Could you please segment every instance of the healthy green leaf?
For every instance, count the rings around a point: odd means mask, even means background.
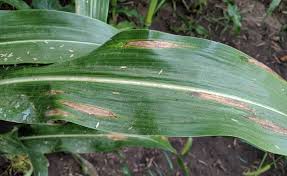
[[[77,0],[75,1],[76,5],[76,13],[80,15],[86,16],[100,20],[104,22],[107,22],[108,15],[109,9],[109,4],[110,0]]]
[[[33,0],[32,3],[33,8],[38,9],[45,9],[56,10],[60,10],[62,7],[59,1],[60,0]]]
[[[228,3],[227,9],[227,13],[233,24],[235,32],[238,32],[236,33],[240,32],[241,28],[241,16],[239,11],[236,5],[231,3]]]
[[[27,4],[22,0],[0,0],[0,2],[3,2],[8,4],[16,8],[17,9],[22,10],[26,9],[30,9],[29,5]]]
[[[153,20],[153,18],[156,12],[156,9],[158,5],[158,0],[149,0],[149,5],[145,20],[145,25],[148,29],[151,25]]]
[[[272,1],[269,6],[267,10],[267,16],[270,16],[276,8],[280,5],[281,1],[282,0],[272,0]]]
[[[193,139],[192,138],[188,138],[186,142],[181,151],[181,155],[184,156],[187,154],[188,154],[188,153],[190,150],[192,146],[192,143]]]
[[[47,159],[44,154],[35,152],[33,150],[29,149],[30,150],[27,150],[30,160],[33,166],[33,174],[39,176],[48,176],[48,169],[49,163]]]
[[[68,121],[101,131],[142,135],[188,136],[192,137],[201,136],[232,136],[241,138],[264,150],[280,154],[287,154],[287,92],[287,83],[269,68],[245,54],[231,47],[212,41],[196,38],[177,36],[154,31],[142,30],[132,30],[119,33],[102,46],[87,56],[67,62],[46,67],[21,69],[3,74],[0,81],[1,97],[0,105],[3,109],[0,118],[7,121],[42,124],[58,120]],[[11,103],[19,101],[14,96],[22,96],[20,108]]]
[[[45,64],[57,62],[62,62],[80,57],[86,55],[105,42],[112,36],[117,33],[117,30],[106,24],[97,20],[64,12],[41,10],[34,10],[32,11],[4,11],[0,12],[0,65],[27,63],[32,63]]]

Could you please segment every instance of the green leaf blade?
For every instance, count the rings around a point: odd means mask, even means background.
[[[71,124],[67,124],[65,125],[56,126],[38,125],[39,126],[34,125],[30,128],[25,128],[26,133],[18,138],[20,139],[27,148],[31,149],[35,152],[40,153],[50,153],[63,151],[66,152],[85,153],[114,151],[123,147],[129,146],[132,147],[136,147],[158,148],[166,150],[175,153],[175,149],[171,146],[167,138],[159,136],[146,136],[127,134],[119,133],[103,132]]]
[[[109,9],[109,0],[77,0],[75,1],[76,5],[76,13],[80,15],[86,16],[100,20],[104,22],[107,22],[108,15]]]
[[[272,0],[267,10],[267,16],[268,16],[272,15],[273,11],[280,5],[281,1],[282,0]]]
[[[60,10],[62,7],[59,0],[33,0],[32,3],[33,8],[38,9],[47,9],[56,10]]]
[[[3,2],[8,4],[14,7],[19,10],[21,10],[30,9],[29,5],[22,0],[0,0],[0,2]]]
[[[65,12],[41,10],[35,10],[31,11],[20,11],[0,12],[0,23],[5,25],[0,25],[0,65],[8,65],[24,63],[31,63],[46,64],[58,62],[62,62],[80,57],[86,55],[108,40],[112,36],[117,32],[117,30],[99,21]],[[19,25],[21,29],[19,31]]]

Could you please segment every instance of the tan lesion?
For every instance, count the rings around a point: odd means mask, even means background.
[[[248,105],[247,103],[236,100],[229,98],[221,96],[208,93],[197,92],[193,92],[192,95],[192,96],[197,97],[200,99],[205,100],[213,101],[221,104],[233,107],[239,109],[247,111],[252,112],[252,110]]]
[[[265,128],[274,132],[277,133],[285,135],[287,135],[287,128],[283,127],[280,126],[266,119],[262,119],[255,116],[249,116],[248,119],[251,120],[257,124],[258,124],[264,128]]]
[[[247,111],[252,114],[250,116],[244,117],[254,122],[264,128],[276,133],[287,135],[287,128],[280,126],[276,124],[269,120],[260,118],[256,116],[254,111],[250,106],[249,108],[248,104],[240,101],[229,98],[224,97],[216,95],[205,93],[199,93],[195,92],[197,93],[192,93],[192,95],[201,99],[206,100],[213,101],[221,104],[226,105],[239,109]]]
[[[47,95],[57,95],[62,94],[65,92],[61,90],[51,90],[47,92]]]
[[[248,62],[257,66],[260,67],[266,71],[271,73],[275,73],[271,68],[260,62],[252,58],[250,58],[249,57]]]
[[[101,107],[96,106],[88,104],[77,103],[72,101],[62,100],[60,103],[77,111],[91,115],[102,117],[109,117],[116,118],[116,116],[112,111],[105,109]]]
[[[120,133],[109,133],[111,134],[107,134],[107,138],[112,140],[115,141],[121,141],[126,140],[129,138],[125,135]]]
[[[71,114],[67,112],[59,109],[51,109],[53,110],[49,110],[45,113],[46,117],[57,116],[61,116],[66,117],[70,115]]]
[[[255,65],[261,68],[269,73],[273,74],[274,75],[281,80],[285,82],[287,81],[284,79],[278,74],[269,67],[262,63],[252,58],[249,58],[248,61],[248,63],[250,63]]]
[[[153,40],[138,40],[136,41],[130,41],[125,44],[125,47],[129,47],[144,48],[148,49],[159,48],[179,48],[184,47],[180,45],[172,42],[167,41]]]

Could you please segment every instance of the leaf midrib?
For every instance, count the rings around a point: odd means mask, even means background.
[[[223,93],[215,92],[210,90],[188,86],[178,85],[163,83],[147,81],[143,81],[128,79],[120,79],[105,77],[100,77],[78,76],[31,76],[29,77],[8,78],[6,79],[0,80],[0,86],[3,85],[15,84],[20,83],[32,82],[53,81],[60,81],[83,82],[92,82],[96,83],[117,84],[128,85],[148,87],[181,91],[192,92],[212,94],[213,95],[231,99],[246,103],[260,107],[287,117],[287,114],[267,105],[262,104],[257,102],[236,96]]]
[[[70,43],[82,44],[91,45],[97,45],[97,46],[101,45],[101,44],[89,42],[76,41],[68,40],[59,40],[43,39],[38,39],[36,40],[22,40],[14,41],[4,42],[0,42],[0,45],[15,44],[29,43],[33,43],[42,42],[40,43],[49,42],[55,42]]]
[[[109,135],[113,135],[113,133],[101,134],[91,134],[87,133],[85,134],[59,134],[43,135],[25,136],[19,137],[20,140],[32,140],[39,139],[56,138],[87,138],[104,137],[109,137]],[[156,141],[152,139],[151,140],[150,136],[140,135],[127,134],[121,133],[115,133],[116,135],[119,134],[124,136],[125,137],[130,137],[143,139],[152,141]]]

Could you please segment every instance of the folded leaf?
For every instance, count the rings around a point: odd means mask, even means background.
[[[132,147],[138,146],[136,147],[156,148],[163,149],[171,152],[176,153],[175,149],[171,146],[167,138],[160,136],[151,136],[137,135],[117,133],[106,132],[102,132],[97,130],[90,129],[76,125],[70,124],[55,126],[39,125],[34,125],[22,129],[23,134],[19,137],[23,144],[33,152],[45,154],[50,153],[64,151],[64,152],[83,153],[102,152],[113,151],[127,146]]]

